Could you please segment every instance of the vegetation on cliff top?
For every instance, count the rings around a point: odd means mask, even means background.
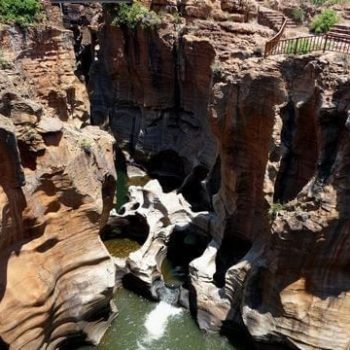
[[[17,24],[21,26],[26,26],[33,23],[39,19],[42,12],[42,8],[41,4],[39,0],[0,0],[0,22],[11,24]]]
[[[315,16],[311,24],[311,30],[317,34],[324,33],[328,32],[332,26],[333,27],[338,21],[338,17],[335,11],[330,9],[326,9],[319,15]]]
[[[150,10],[139,2],[134,2],[132,5],[124,4],[113,5],[108,7],[108,11],[109,11],[112,17],[112,25],[116,25],[119,26],[124,25],[130,28],[134,29],[138,24],[143,28],[149,28],[158,26],[161,22],[161,18],[154,11]]]
[[[7,69],[11,68],[11,64],[4,58],[3,53],[0,49],[0,70]]]

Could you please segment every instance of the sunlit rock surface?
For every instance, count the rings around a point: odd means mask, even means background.
[[[11,349],[55,349],[72,338],[78,338],[97,343],[115,314],[115,309],[110,303],[113,293],[115,278],[115,268],[112,260],[97,234],[107,220],[109,212],[112,207],[115,188],[115,178],[113,138],[96,127],[79,128],[86,120],[89,107],[85,87],[75,77],[73,69],[75,60],[70,32],[48,27],[39,27],[28,32],[26,36],[12,28],[4,28],[0,33],[3,53],[8,61],[13,60],[10,68],[0,71],[0,250],[0,334],[3,344],[8,344]]]

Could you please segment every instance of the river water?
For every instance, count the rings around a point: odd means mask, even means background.
[[[157,303],[152,302],[125,289],[120,289],[115,296],[115,301],[118,307],[119,314],[112,326],[107,332],[101,343],[97,348],[99,350],[231,350],[235,349],[225,338],[215,334],[208,335],[200,331],[187,310],[173,306],[164,301]],[[92,347],[83,347],[84,350],[96,348]]]
[[[188,310],[171,305],[173,289],[168,288],[161,302],[153,302],[125,289],[119,289],[115,295],[115,302],[119,310],[119,314],[97,348],[99,350],[236,350],[225,337],[221,337],[217,334],[205,334],[199,329]],[[150,179],[146,176],[135,176],[129,179],[124,169],[118,169],[117,198],[117,208],[118,212],[127,200],[127,194],[129,186],[134,185],[144,186]],[[111,255],[121,258],[126,258],[131,252],[140,248],[140,244],[127,237],[121,237],[108,240],[104,242]],[[178,286],[182,284],[182,277],[180,272],[175,273],[176,269],[169,260],[165,259],[162,265],[162,274],[166,285]],[[93,350],[97,347],[86,346],[79,349],[83,350]]]

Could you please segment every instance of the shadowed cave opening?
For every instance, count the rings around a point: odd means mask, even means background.
[[[318,123],[318,118],[315,106],[319,97],[316,95],[308,101],[302,104],[297,107],[294,101],[290,100],[285,107],[282,108],[280,112],[283,123],[281,134],[281,145],[283,153],[278,174],[276,179],[274,195],[274,202],[284,203],[293,200],[314,175],[316,170],[319,150]]]
[[[180,187],[185,177],[185,172],[183,160],[181,158],[175,151],[171,150],[165,150],[167,151],[162,151],[155,155],[147,162],[146,166],[147,172],[150,177],[158,180],[164,192],[168,193]]]
[[[111,217],[106,225],[101,232],[101,238],[111,255],[116,257],[125,258],[132,252],[140,248],[145,242],[149,234],[149,226],[145,218],[137,213],[133,215],[122,217]]]
[[[192,171],[186,178],[181,186],[178,190],[178,193],[181,193],[184,197],[191,205],[193,211],[196,212],[205,211],[209,211],[211,206],[210,201],[210,197],[207,188],[202,184],[207,178],[209,170],[206,166],[202,165],[197,165]]]
[[[249,240],[238,237],[230,237],[229,235],[225,234],[224,238],[218,251],[216,257],[216,271],[213,277],[215,283],[217,287],[221,288],[225,286],[225,275],[228,269],[240,261],[248,252],[251,248],[252,244]]]
[[[164,281],[166,285],[172,287],[173,285],[177,285],[185,283],[185,287],[188,281],[189,263],[203,254],[203,253],[210,241],[209,237],[201,232],[196,228],[190,225],[185,228],[175,228],[167,244],[167,254],[162,265],[162,273]]]

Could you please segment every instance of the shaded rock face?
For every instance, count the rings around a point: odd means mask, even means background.
[[[222,179],[220,191],[214,200],[218,223],[215,233],[225,248],[212,244],[202,256],[191,264],[193,283],[197,292],[199,322],[202,328],[219,329],[223,320],[246,326],[249,332],[257,341],[280,342],[301,349],[346,349],[349,342],[347,327],[347,277],[344,273],[346,265],[347,214],[342,206],[346,201],[346,177],[343,172],[347,165],[348,132],[345,126],[349,105],[348,82],[341,64],[327,65],[327,61],[311,59],[287,60],[279,66],[268,62],[258,71],[248,63],[234,84],[218,82],[213,87],[212,106],[209,111],[214,133],[218,136],[220,150]],[[226,263],[224,287],[217,284],[215,273]],[[217,305],[208,302],[207,289],[211,297],[219,299]],[[208,273],[202,274],[209,261],[213,267]],[[273,201],[283,203],[275,213]],[[337,339],[328,340],[332,334],[338,334]]]
[[[94,72],[90,82],[92,94],[92,120],[95,124],[102,125],[108,123],[113,133],[121,146],[127,144],[134,157],[142,156],[148,158],[165,151],[174,151],[183,159],[186,175],[196,166],[202,164],[209,170],[215,160],[216,146],[210,132],[206,111],[211,73],[210,67],[214,54],[213,48],[205,38],[200,39],[187,35],[182,36],[180,42],[171,24],[158,31],[139,29],[135,31],[106,26],[101,34],[101,49],[100,62],[94,66]]]
[[[74,337],[97,344],[116,312],[110,303],[113,293],[115,278],[115,266],[97,233],[106,222],[113,203],[115,180],[113,137],[95,127],[80,128],[87,118],[88,106],[86,90],[73,74],[74,58],[71,33],[63,30],[40,27],[24,34],[12,28],[4,28],[0,34],[4,56],[9,62],[13,58],[12,68],[0,71],[0,253],[0,334],[3,344],[8,344],[11,349],[55,349]]]
[[[292,193],[288,186],[292,186],[295,195],[277,216],[272,225],[272,238],[270,250],[266,255],[266,263],[252,273],[247,285],[246,305],[243,309],[243,316],[250,332],[259,339],[270,337],[300,348],[311,349],[346,349],[349,343],[347,299],[348,295],[348,276],[344,272],[348,263],[346,256],[348,234],[347,191],[348,181],[344,172],[347,167],[349,135],[345,126],[350,95],[346,91],[349,83],[341,66],[334,65],[327,68],[314,62],[306,65],[302,71],[296,69],[296,83],[291,95],[295,106],[296,122],[308,117],[309,133],[303,137],[305,144],[304,153],[300,152],[300,131],[294,132],[291,144],[291,151],[300,167],[296,172],[294,163],[289,167],[299,179],[300,185],[289,180],[285,183],[286,193]],[[302,81],[315,74],[321,68],[322,72],[315,82],[315,86],[309,86],[307,92]],[[252,297],[252,284],[264,286],[261,292]],[[331,334],[337,334],[330,342]]]
[[[300,349],[347,349],[350,342],[348,308],[348,226],[349,90],[348,67],[332,55],[322,58],[262,59],[260,48],[272,31],[251,23],[244,23],[245,11],[237,1],[203,1],[198,7],[194,1],[183,1],[181,10],[185,17],[180,24],[170,20],[157,29],[102,27],[89,82],[93,123],[112,131],[121,148],[127,148],[155,180],[129,189],[129,202],[124,207],[124,214],[113,214],[107,222],[113,202],[115,179],[112,137],[95,127],[87,127],[89,107],[85,88],[74,74],[73,34],[67,30],[49,27],[29,30],[26,35],[12,27],[0,31],[0,40],[6,59],[14,63],[11,69],[0,70],[0,246],[1,250],[0,295],[0,343],[14,348],[58,348],[77,338],[97,344],[115,312],[110,302],[115,284],[123,278],[136,282],[155,299],[165,292],[161,265],[167,253],[176,257],[177,236],[188,229],[210,242],[202,254],[187,266],[188,279],[178,296],[182,304],[190,308],[202,329],[232,333],[236,328],[245,329],[256,341],[277,343]],[[97,234],[108,222],[109,226],[137,222],[142,229],[142,247],[124,259],[111,259]],[[175,7],[173,0],[148,3],[151,8]]]

